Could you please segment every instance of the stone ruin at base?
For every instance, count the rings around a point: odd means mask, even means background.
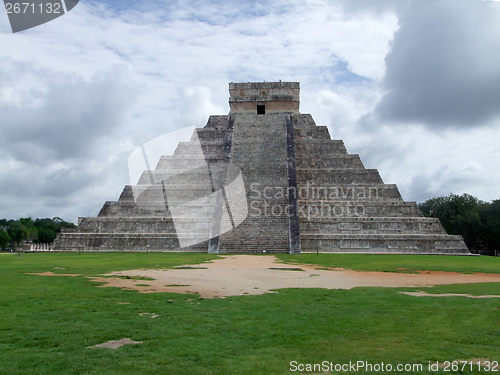
[[[404,202],[396,185],[384,183],[376,169],[366,169],[357,154],[348,154],[342,140],[331,140],[326,126],[317,126],[310,114],[299,114],[299,82],[265,82],[260,83],[230,83],[230,115],[210,116],[205,128],[195,129],[190,141],[179,143],[173,155],[161,156],[154,171],[148,165],[148,143],[139,150],[137,166],[145,170],[136,185],[126,185],[118,201],[106,201],[97,217],[80,218],[77,229],[61,231],[54,244],[54,251],[186,251],[216,253],[294,253],[315,252],[429,254],[470,254],[460,236],[447,235],[438,219],[423,217],[415,202]]]

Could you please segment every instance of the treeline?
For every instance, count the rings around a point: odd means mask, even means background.
[[[495,255],[495,251],[500,253],[500,200],[495,200],[491,202],[484,202],[469,194],[458,195],[451,194],[447,196],[432,198],[418,205],[424,216],[438,218],[448,234],[461,235],[467,245],[472,252],[487,255]],[[0,219],[0,249],[20,247],[26,240],[35,243],[51,243],[56,237],[58,232],[64,227],[76,227],[73,223],[67,222],[58,217],[41,219],[23,218],[16,220]]]
[[[21,246],[24,242],[29,241],[36,243],[51,243],[56,237],[58,232],[64,227],[76,227],[73,223],[67,222],[58,217],[51,218],[46,218],[32,220],[32,218],[22,218],[18,220],[12,220],[0,219],[0,247],[3,251],[8,248],[13,248]]]
[[[487,255],[495,255],[495,251],[500,252],[500,200],[495,200],[490,203],[482,201],[471,195],[467,194],[459,195],[451,194],[444,197],[432,198],[418,205],[424,216],[438,218],[448,234],[461,235],[471,252]]]

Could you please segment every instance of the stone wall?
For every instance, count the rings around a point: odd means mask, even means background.
[[[257,82],[249,83],[229,83],[229,90],[230,94],[229,103],[232,114],[241,113],[248,113],[257,114],[257,105],[265,106],[265,113],[287,112],[288,113],[299,113],[300,95],[300,86],[298,82]]]

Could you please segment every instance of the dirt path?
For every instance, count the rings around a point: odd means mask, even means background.
[[[348,270],[319,270],[309,265],[294,265],[279,263],[274,256],[235,255],[194,266],[186,266],[182,268],[163,270],[133,270],[117,272],[104,276],[121,276],[119,277],[91,277],[92,280],[107,283],[102,287],[118,287],[126,289],[138,290],[143,293],[162,292],[185,293],[197,293],[204,298],[223,297],[241,295],[257,295],[271,292],[275,289],[290,288],[307,288],[350,289],[354,287],[414,287],[466,283],[500,282],[500,274],[464,274],[448,272],[428,272],[417,274],[413,274],[378,272],[363,272]],[[126,276],[151,278],[155,280],[126,279]]]
[[[416,292],[401,292],[401,294],[403,294],[418,297],[464,297],[476,299],[493,298],[500,298],[500,295],[482,295],[478,296],[467,294],[454,294],[450,293],[438,294],[431,294],[424,291],[420,291]]]

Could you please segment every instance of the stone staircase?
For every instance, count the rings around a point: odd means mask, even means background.
[[[221,236],[220,247],[220,253],[284,253],[290,251],[289,226],[287,211],[288,202],[286,197],[271,197],[263,199],[263,189],[268,188],[284,191],[288,190],[287,169],[287,158],[285,124],[286,114],[268,114],[264,115],[250,114],[238,114],[234,120],[233,141],[231,153],[231,162],[239,166],[241,170],[246,190],[248,209],[248,216],[240,225],[233,230]]]

